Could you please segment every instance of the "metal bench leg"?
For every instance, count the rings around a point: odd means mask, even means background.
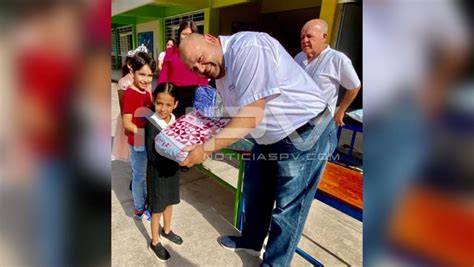
[[[301,256],[310,263],[314,266],[322,267],[325,266],[311,256],[305,252],[301,249],[300,248],[296,248],[295,253],[299,254]]]

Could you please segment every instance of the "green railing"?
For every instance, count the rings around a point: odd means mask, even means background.
[[[233,221],[233,225],[238,229],[238,223],[239,213],[242,194],[242,186],[244,175],[244,155],[248,154],[251,148],[250,141],[244,139],[231,146],[220,150],[219,152],[223,154],[232,158],[236,158],[238,161],[239,170],[238,175],[237,184],[236,188],[232,185],[227,182],[223,179],[215,174],[208,168],[201,164],[197,166],[197,169],[201,171],[204,174],[212,178],[231,192],[235,193],[234,202]]]

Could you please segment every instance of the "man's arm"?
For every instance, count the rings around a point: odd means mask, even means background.
[[[238,114],[230,120],[230,121],[217,135],[201,145],[190,146],[185,148],[185,151],[190,151],[190,153],[186,159],[179,164],[182,166],[192,167],[193,165],[202,163],[205,159],[215,151],[219,150],[238,141],[252,131],[263,119],[266,102],[266,99],[260,99],[246,106],[240,108]]]
[[[337,126],[343,126],[344,124],[343,120],[344,116],[345,113],[347,109],[356,97],[360,89],[360,87],[355,88],[350,90],[346,90],[346,92],[336,111],[334,116],[334,120]]]

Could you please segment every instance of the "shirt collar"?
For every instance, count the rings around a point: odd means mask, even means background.
[[[318,55],[318,57],[322,55],[324,53],[325,53],[330,50],[330,45],[328,44],[326,48],[319,54],[321,55]]]
[[[227,50],[227,49],[231,36],[219,36],[220,41],[224,55]]]
[[[162,129],[166,128],[169,125],[175,122],[176,120],[174,114],[171,113],[171,118],[169,122],[167,123],[162,119],[155,113],[151,116],[151,119],[155,121],[160,127]]]
[[[225,73],[227,73],[227,68],[226,64],[228,61],[226,54],[227,49],[228,51],[228,46],[230,42],[232,36],[219,36],[221,46],[223,51],[224,59],[224,63]]]
[[[328,44],[326,48],[321,51],[321,53],[314,59],[313,59],[312,63],[313,62],[318,58],[322,56],[322,55],[330,50],[330,45]],[[306,66],[308,65],[308,60],[306,56],[305,59],[302,61],[305,67]]]

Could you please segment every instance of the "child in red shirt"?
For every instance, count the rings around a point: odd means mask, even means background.
[[[130,60],[130,64],[132,71],[133,81],[132,85],[128,87],[123,96],[122,116],[124,129],[126,130],[130,147],[130,156],[132,171],[132,192],[134,204],[134,219],[142,219],[145,208],[146,190],[146,178],[147,156],[144,141],[144,131],[147,121],[146,116],[149,112],[152,104],[150,92],[146,90],[151,84],[156,67],[156,63],[152,57],[147,53],[139,52]]]

